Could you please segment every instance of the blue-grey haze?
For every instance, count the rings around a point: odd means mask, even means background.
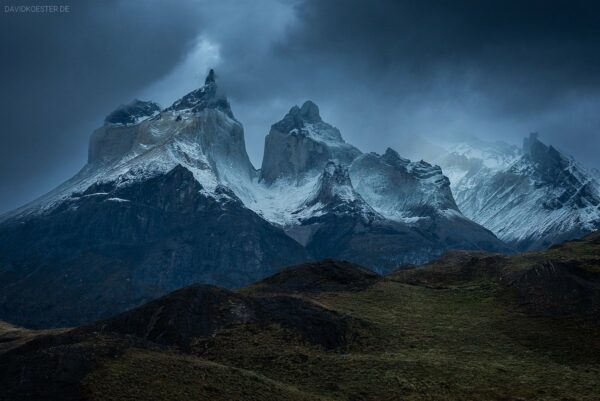
[[[340,128],[345,139],[365,151],[383,151],[388,145],[410,158],[427,156],[421,137],[430,141],[465,134],[518,143],[529,131],[538,131],[545,142],[552,143],[591,167],[600,167],[597,156],[600,144],[600,3],[589,1],[489,1],[305,0],[211,1],[189,0],[167,3],[156,0],[136,2],[121,0],[93,1],[66,0],[71,12],[63,14],[0,13],[0,106],[2,121],[0,132],[0,212],[7,211],[51,189],[77,171],[86,162],[88,137],[114,107],[135,97],[156,99],[164,106],[200,85],[208,67],[215,67],[237,118],[245,125],[247,147],[254,164],[259,167],[267,129],[292,106],[310,98],[320,106],[324,119]],[[7,0],[12,6],[25,2]]]

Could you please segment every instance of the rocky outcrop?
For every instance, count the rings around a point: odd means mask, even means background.
[[[357,216],[363,219],[367,224],[380,217],[364,200],[354,189],[347,168],[333,161],[329,161],[318,179],[314,189],[304,204],[295,212],[299,217],[301,223],[305,224],[315,217],[327,214]]]
[[[260,176],[261,180],[269,185],[279,178],[297,181],[307,174],[316,172],[318,174],[329,160],[335,160],[342,164],[348,164],[362,152],[351,145],[345,143],[338,129],[323,121],[320,116],[318,107],[312,101],[307,101],[300,108],[296,106],[292,107],[282,120],[273,125],[265,140],[264,156]]]
[[[160,106],[157,103],[149,101],[142,101],[135,99],[127,105],[122,105],[109,114],[105,119],[105,124],[124,125],[136,124],[144,119],[146,119],[157,115],[161,110]]]
[[[90,138],[90,144],[88,154],[88,164],[112,162],[119,159],[132,150],[139,132],[139,123],[160,113],[160,108],[157,103],[152,102],[140,101],[136,99],[129,104],[121,106],[111,113],[105,118],[104,125],[95,131]]]
[[[213,109],[221,111],[231,118],[234,118],[228,101],[217,85],[215,73],[213,69],[211,69],[206,77],[204,86],[191,92],[175,102],[168,108],[164,111],[173,111],[193,113],[197,113],[207,109]]]
[[[441,168],[423,161],[417,162],[412,162],[399,156],[400,155],[389,147],[383,155],[372,153],[361,155],[350,165],[350,176],[359,194],[378,212],[387,218],[398,221],[414,221],[420,218],[426,218],[443,212],[461,215],[452,195],[448,178],[443,175]]]

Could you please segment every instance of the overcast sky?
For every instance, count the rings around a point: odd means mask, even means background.
[[[244,124],[249,154],[256,167],[260,167],[265,134],[293,105],[310,98],[320,106],[323,118],[340,129],[345,139],[365,151],[382,152],[389,145],[408,157],[424,157],[416,137],[434,141],[454,135],[471,135],[519,144],[528,132],[538,131],[542,140],[564,150],[589,167],[600,167],[600,1],[466,1],[240,0],[128,1],[124,0],[39,2],[33,3],[70,5],[70,12],[59,14],[6,13],[5,5],[19,5],[19,1],[3,0],[0,18],[0,213],[12,209],[46,192],[77,172],[86,163],[88,138],[112,109],[135,98],[154,100],[165,106],[201,85],[208,68],[215,67],[220,84],[229,97],[235,116]]]

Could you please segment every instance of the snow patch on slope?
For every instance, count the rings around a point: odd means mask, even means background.
[[[499,238],[510,243],[520,243],[533,249],[542,248],[554,242],[577,237],[600,227],[600,192],[597,180],[573,159],[542,143],[533,134],[524,141],[523,150],[514,151],[514,147],[505,145],[494,148],[482,141],[478,142],[484,149],[474,149],[473,142],[458,146],[441,161],[445,171],[450,172],[453,193],[461,211],[468,217],[494,232]]]
[[[350,168],[350,176],[358,193],[379,213],[390,220],[411,224],[423,219],[427,219],[446,210],[452,210],[457,213],[447,213],[447,216],[464,218],[458,210],[451,193],[448,180],[439,168],[423,161],[413,162],[399,156],[397,152],[389,148],[382,156],[375,153],[364,154],[355,159]]]

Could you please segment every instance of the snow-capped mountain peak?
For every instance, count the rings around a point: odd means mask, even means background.
[[[220,91],[216,81],[216,76],[214,70],[211,68],[205,80],[205,85],[187,94],[173,103],[174,104],[164,111],[173,111],[195,113],[207,109],[217,109],[228,115],[230,118],[234,118],[230,105],[226,97]]]
[[[329,161],[326,165],[313,191],[303,206],[315,214],[331,213],[338,214],[346,214],[357,215],[364,219],[365,222],[369,222],[379,216],[353,188],[348,168],[339,164],[334,161]],[[306,219],[306,212],[301,209],[295,213],[304,214]]]
[[[158,112],[156,103],[135,101],[116,110],[107,117],[107,122],[93,133],[90,140],[88,162],[78,174],[49,193],[21,208],[7,214],[3,218],[32,214],[44,213],[76,193],[81,193],[92,184],[113,182],[123,186],[165,173],[180,165],[190,171],[201,185],[206,195],[220,198],[224,195],[217,190],[220,184],[235,189],[230,183],[251,179],[257,174],[247,155],[242,125],[234,118],[226,98],[218,92],[214,71],[210,70],[204,86],[186,95],[168,108]]]
[[[502,163],[471,157],[474,152],[459,154],[456,149],[472,149],[472,143],[467,146],[458,146],[442,162],[445,171],[451,172],[452,190],[461,211],[468,217],[494,232],[498,237],[520,249],[539,249],[564,240],[578,237],[600,227],[600,189],[595,177],[573,159],[555,148],[540,141],[536,132],[523,139],[523,145],[516,155],[511,151],[506,153],[507,146],[501,151],[493,152],[487,147],[474,151],[482,157],[492,154],[506,156],[493,159]]]
[[[437,213],[448,213],[460,216],[459,212],[450,190],[449,182],[439,166],[434,166],[424,161],[414,162],[399,156],[397,152],[389,148],[383,155],[372,153],[364,154],[356,158],[350,167],[350,175],[357,191],[376,211],[391,220],[410,223]]]
[[[310,200],[308,200],[306,204],[311,206],[317,203],[327,204],[337,200],[345,201],[346,200],[351,201],[356,199],[356,196],[352,187],[349,174],[348,169],[338,164],[333,161],[329,161],[326,165],[323,172],[318,181],[317,189]]]
[[[243,126],[233,115],[227,100],[218,89],[215,73],[210,71],[202,87],[185,95],[168,108],[157,112],[152,103],[136,103],[121,112],[126,124],[107,123],[93,133],[90,143],[89,162],[76,176],[40,199],[8,216],[23,220],[42,214],[60,219],[56,213],[66,210],[76,214],[80,208],[90,211],[91,199],[104,211],[104,201],[110,207],[141,207],[136,203],[153,191],[165,192],[163,198],[153,198],[170,213],[185,205],[176,200],[180,194],[188,194],[190,203],[185,203],[186,213],[200,212],[194,208],[210,204],[215,212],[206,218],[216,223],[229,212],[245,216],[242,224],[253,225],[272,234],[281,230],[316,257],[357,257],[382,269],[392,268],[401,263],[419,263],[429,260],[449,247],[501,250],[503,245],[488,231],[463,217],[456,208],[447,179],[439,168],[423,161],[411,162],[389,148],[383,155],[365,154],[344,141],[339,130],[321,118],[318,106],[310,101],[294,107],[278,122],[273,125],[265,140],[265,151],[261,172],[254,170],[246,152]],[[251,250],[259,242],[268,245],[260,236],[252,238]],[[169,191],[158,184],[166,179],[173,184]],[[144,194],[134,193],[136,188],[144,188]]]
[[[270,184],[279,179],[288,179],[300,181],[308,175],[317,176],[329,160],[336,160],[343,164],[348,164],[362,152],[344,141],[339,130],[321,119],[318,106],[311,101],[306,101],[301,107],[295,106],[278,122],[272,125],[271,129],[265,140],[265,151],[260,176],[261,181]]]
[[[329,214],[344,216],[354,216],[360,218],[366,223],[371,222],[379,216],[364,200],[354,189],[349,175],[348,168],[339,164],[334,161],[329,161],[316,182],[313,189],[307,198],[302,204],[293,214],[299,223],[304,223],[311,222],[316,218]]]
[[[283,119],[272,126],[281,132],[286,132],[290,135],[295,136],[303,136],[315,141],[324,143],[330,146],[342,146],[347,145],[338,129],[324,122],[321,117],[318,106],[313,102],[308,100],[301,107],[293,106]]]
[[[137,124],[145,119],[153,117],[160,113],[161,109],[157,103],[150,101],[142,101],[135,98],[133,101],[125,105],[120,106],[108,115],[105,119],[105,124],[120,125],[128,125]]]
[[[401,157],[398,152],[389,147],[388,147],[384,153],[381,157],[381,160],[388,164],[392,165],[401,166],[406,166],[412,162],[408,159]]]

